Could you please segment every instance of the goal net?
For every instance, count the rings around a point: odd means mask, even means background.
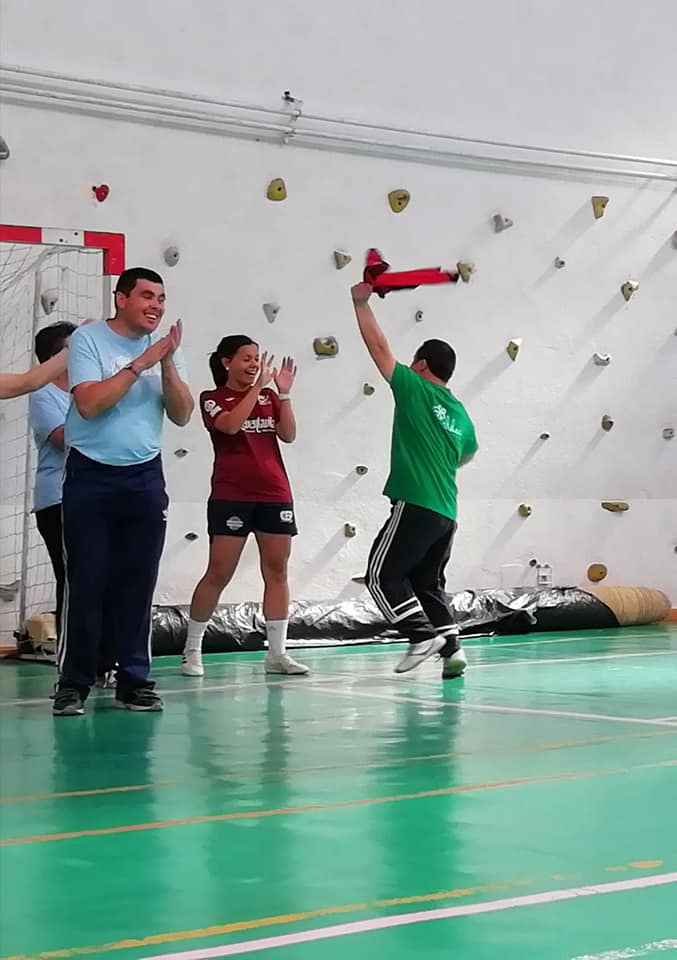
[[[62,244],[0,242],[0,369],[4,372],[23,372],[36,362],[33,350],[34,336],[41,328],[54,322],[69,321],[78,324],[84,319],[102,317],[109,309],[109,280],[104,271],[105,251],[96,247],[73,247]],[[55,588],[50,561],[37,530],[32,510],[36,450],[28,422],[28,397],[0,402],[0,646],[15,646],[15,631],[22,629],[27,616],[55,610]]]

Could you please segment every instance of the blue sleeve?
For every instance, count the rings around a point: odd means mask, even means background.
[[[32,394],[29,400],[29,419],[31,428],[34,432],[37,443],[42,445],[56,429],[64,426],[64,418],[63,411],[49,391],[43,389]]]
[[[68,346],[68,374],[69,386],[72,390],[81,383],[93,381],[101,381],[105,378],[102,364],[97,350],[89,332],[85,330],[78,330],[70,338]]]

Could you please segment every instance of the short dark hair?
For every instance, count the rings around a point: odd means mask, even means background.
[[[454,372],[456,364],[456,354],[451,345],[444,341],[436,339],[432,339],[424,342],[415,353],[415,361],[425,360],[428,367],[433,375],[445,383],[450,380]]]
[[[155,283],[164,284],[163,278],[156,272],[147,268],[141,267],[135,267],[124,270],[118,279],[115,289],[115,293],[121,293],[127,296],[132,292],[138,280],[145,280]]]
[[[248,346],[258,346],[257,342],[246,335],[231,335],[223,338],[219,343],[215,351],[210,355],[209,364],[213,379],[217,388],[225,386],[227,382],[228,374],[221,361],[224,359],[231,359],[237,352],[240,348]]]
[[[40,363],[42,363],[59,353],[63,348],[69,337],[74,333],[77,328],[75,324],[63,321],[54,323],[43,328],[36,334],[34,342],[34,347],[36,355]]]

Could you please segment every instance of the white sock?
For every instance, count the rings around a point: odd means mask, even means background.
[[[268,644],[269,654],[276,657],[284,655],[286,651],[286,645],[288,625],[288,620],[266,620],[266,632]]]
[[[195,652],[201,650],[203,637],[207,627],[208,623],[189,619],[187,638],[184,650]]]

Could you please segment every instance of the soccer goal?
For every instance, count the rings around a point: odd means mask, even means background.
[[[0,225],[0,369],[4,372],[22,372],[36,362],[33,350],[34,336],[42,327],[58,321],[80,322],[85,319],[111,316],[113,284],[124,268],[125,235],[79,230]],[[15,631],[21,630],[28,615],[54,610],[55,591],[50,562],[32,517],[32,502],[35,460],[34,442],[28,427],[28,398],[0,402],[0,646],[15,646]]]

